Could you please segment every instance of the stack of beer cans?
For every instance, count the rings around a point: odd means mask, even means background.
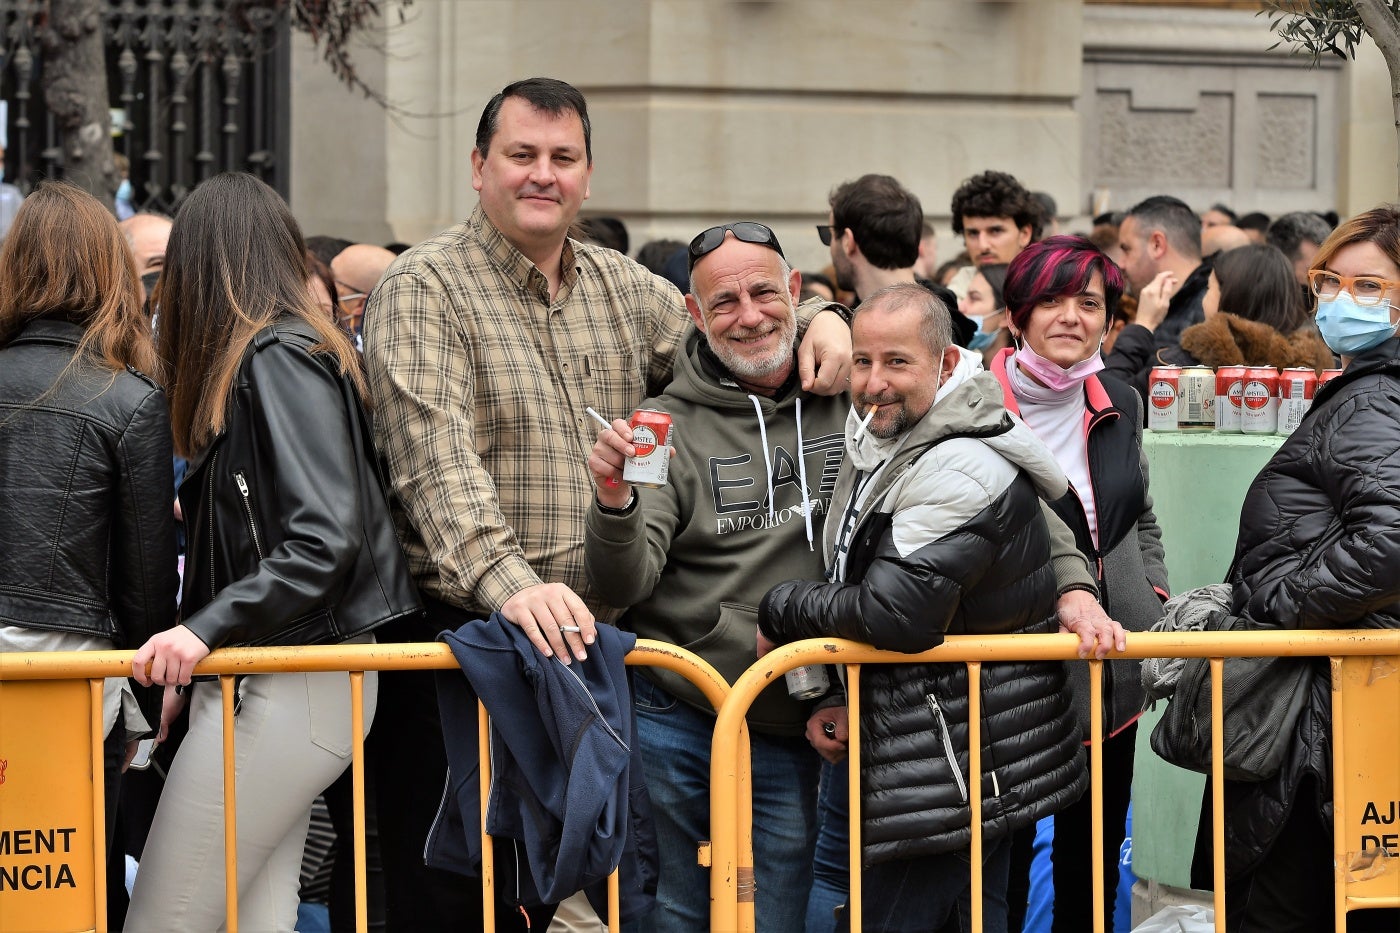
[[[1309,408],[1318,387],[1341,373],[1340,369],[1325,370],[1320,376],[1310,368],[1288,368],[1281,371],[1272,367],[1227,366],[1214,370],[1204,366],[1158,366],[1151,369],[1147,402],[1149,430],[1166,432],[1213,431],[1221,433],[1283,435],[1292,434]]]

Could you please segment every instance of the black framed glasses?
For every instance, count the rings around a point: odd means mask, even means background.
[[[736,239],[769,247],[785,259],[784,253],[774,232],[764,224],[750,221],[741,221],[714,226],[703,231],[690,242],[688,250],[688,269],[692,271],[698,260],[719,247],[724,241],[726,232],[733,233]]]
[[[840,228],[832,224],[817,224],[816,228],[819,238],[822,244],[829,247],[832,243],[833,237]]]

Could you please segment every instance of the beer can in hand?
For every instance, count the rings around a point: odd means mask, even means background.
[[[812,700],[825,694],[829,688],[829,678],[823,665],[810,665],[791,670],[784,675],[790,698],[801,701]]]
[[[624,481],[632,485],[650,488],[658,488],[666,485],[669,468],[670,454],[673,438],[673,425],[671,417],[666,413],[654,410],[640,409],[632,413],[629,424],[633,434],[632,443],[636,454],[626,459],[623,474]]]

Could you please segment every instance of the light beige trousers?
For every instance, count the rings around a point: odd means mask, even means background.
[[[351,753],[350,676],[344,672],[250,675],[241,682],[242,705],[235,721],[238,925],[242,933],[281,933],[294,930],[298,904],[299,873],[313,800],[349,765]],[[224,813],[222,771],[222,712],[218,683],[200,683],[191,696],[190,730],[172,764],[140,863],[125,929],[142,933],[210,933],[225,929]],[[365,731],[370,727],[377,700],[377,673],[364,673]]]

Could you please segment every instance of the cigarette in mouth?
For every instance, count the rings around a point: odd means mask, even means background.
[[[852,438],[857,441],[861,439],[865,434],[869,424],[879,407],[878,405],[872,405],[869,410],[865,418],[862,420]]]

